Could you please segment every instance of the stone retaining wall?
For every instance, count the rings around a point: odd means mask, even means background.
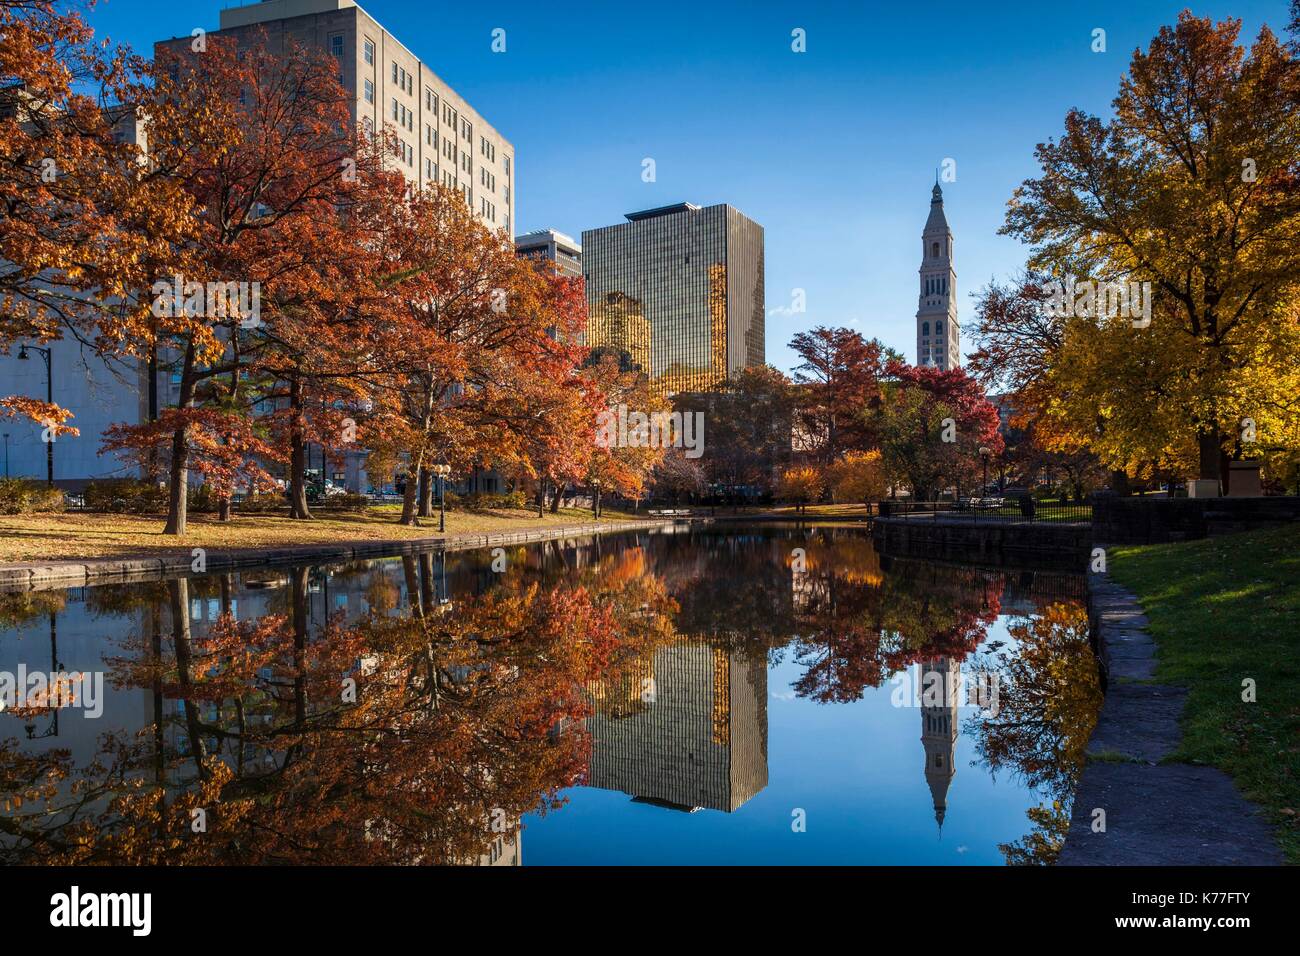
[[[957,517],[921,518],[880,517],[872,522],[873,537],[879,552],[896,556],[1002,564],[1033,564],[1080,570],[1084,565],[1090,544],[1090,527],[1086,524],[1008,521],[981,521]]]
[[[397,555],[433,550],[457,551],[554,539],[670,526],[676,523],[673,519],[652,519],[648,520],[603,522],[526,531],[455,535],[395,540],[364,540],[262,549],[206,550],[206,572],[254,566],[279,566],[318,562],[330,562]],[[193,573],[191,551],[158,556],[134,556],[0,565],[0,592],[35,590],[153,580]]]
[[[1093,498],[1093,539],[1118,544],[1145,544],[1197,539],[1212,535],[1251,530],[1300,520],[1300,497],[1282,496],[1228,498],[1175,498],[1125,497],[1100,495]]]

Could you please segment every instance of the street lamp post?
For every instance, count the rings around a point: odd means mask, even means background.
[[[591,483],[593,490],[593,514],[594,520],[599,521],[600,517],[600,497],[601,481],[597,478],[593,478]]]
[[[439,519],[439,533],[445,533],[445,481],[451,470],[449,464],[441,462],[433,465],[431,471],[438,481],[439,503],[440,512]]]
[[[29,351],[35,351],[41,354],[45,364],[47,375],[47,403],[53,406],[52,384],[51,349],[34,346],[21,345],[17,360],[29,360]],[[53,433],[51,432],[46,442],[47,456],[47,485],[53,488],[54,476],[53,445]],[[6,459],[7,457],[7,443],[6,445]]]
[[[981,490],[981,496],[987,493],[988,460],[990,453],[990,449],[984,446],[980,446],[979,453],[983,462],[983,484]]]

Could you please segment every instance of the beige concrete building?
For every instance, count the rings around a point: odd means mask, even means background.
[[[552,263],[555,271],[561,275],[572,278],[582,278],[581,255],[581,245],[571,237],[554,229],[541,229],[515,237],[516,253],[520,256]]]
[[[470,206],[488,226],[511,234],[514,215],[515,160],[513,145],[462,97],[353,0],[268,0],[221,10],[219,36],[234,36],[245,42],[261,31],[273,49],[291,39],[302,45],[323,48],[339,60],[342,82],[355,98],[355,120],[373,131],[390,127],[400,139],[400,167],[412,182],[426,185],[439,181],[462,192]]]

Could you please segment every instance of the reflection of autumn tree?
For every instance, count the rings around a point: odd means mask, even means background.
[[[888,575],[872,574],[862,563],[835,551],[824,553],[810,546],[807,571],[796,579],[799,606],[796,657],[806,670],[794,686],[797,693],[822,702],[844,702],[860,699],[867,688],[879,686],[894,673],[918,661],[944,655],[962,659],[986,639],[987,627],[998,616],[1003,583],[1000,575],[974,569],[947,568],[929,564],[901,566]]]
[[[43,591],[11,592],[0,593],[0,631],[15,628],[29,621],[61,612],[66,604],[66,592],[61,590],[55,591]]]
[[[511,575],[478,597],[438,605],[418,580],[430,578],[418,556],[405,570],[417,579],[409,614],[376,614],[354,625],[337,617],[317,628],[309,628],[307,570],[290,570],[282,599],[287,611],[242,623],[225,614],[204,634],[190,627],[188,581],[167,581],[166,624],[133,637],[111,665],[115,685],[155,691],[155,723],[133,738],[107,737],[99,760],[74,768],[65,755],[22,756],[14,742],[0,750],[0,787],[18,812],[4,817],[0,859],[57,863],[442,863],[475,861],[498,834],[494,822],[512,831],[525,813],[555,805],[559,790],[580,780],[589,750],[579,719],[587,715],[586,685],[633,662],[671,634],[662,582],[644,572],[643,556],[627,551],[576,571],[550,589]],[[204,810],[206,833],[191,830],[196,810]]]
[[[976,735],[978,756],[993,772],[1005,767],[1046,796],[1050,803],[1028,812],[1034,828],[1024,839],[1000,847],[1009,863],[1051,863],[1062,845],[1069,817],[1068,803],[1083,764],[1085,747],[1094,727],[1102,696],[1096,662],[1090,651],[1087,613],[1081,605],[1057,603],[1046,607],[1039,616],[1012,625],[1008,631],[1016,644],[993,647],[976,661],[978,668],[998,674],[998,706],[996,714],[972,717],[966,729]]]

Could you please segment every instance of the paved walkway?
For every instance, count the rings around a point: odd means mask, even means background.
[[[1148,621],[1135,596],[1102,574],[1088,574],[1090,614],[1098,631],[1100,657],[1109,682],[1101,711],[1087,750],[1089,758],[1076,788],[1070,829],[1058,860],[1059,865],[1273,865],[1285,862],[1270,827],[1257,808],[1241,795],[1228,775],[1212,767],[1160,762],[1176,750],[1183,736],[1179,724],[1187,695],[1184,688],[1154,683],[1157,646],[1147,630]],[[1105,832],[1093,832],[1096,809],[1105,810]]]

